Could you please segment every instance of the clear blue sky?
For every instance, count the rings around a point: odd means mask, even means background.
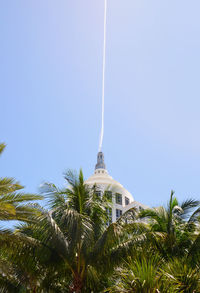
[[[108,29],[105,116],[105,134],[103,146],[107,168],[111,175],[120,182],[134,195],[135,199],[151,206],[162,204],[168,200],[171,188],[175,190],[180,201],[190,196],[200,199],[200,70],[200,0],[194,0],[151,0],[108,0]],[[59,185],[63,184],[62,173],[69,168],[78,169],[82,166],[86,179],[93,173],[98,147],[101,118],[101,91],[103,24],[103,0],[42,0],[20,0],[14,1],[2,0],[0,4],[0,102],[1,107],[0,140],[7,143],[7,148],[0,160],[0,176],[13,176],[26,186],[27,191],[36,192],[42,181],[51,181]]]

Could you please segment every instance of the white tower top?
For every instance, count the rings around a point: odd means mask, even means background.
[[[95,167],[95,171],[93,175],[87,180],[84,182],[91,187],[95,185],[97,186],[99,191],[101,194],[106,191],[110,192],[112,196],[113,202],[113,207],[110,215],[112,220],[112,221],[116,221],[120,216],[122,214],[123,214],[125,209],[127,209],[130,204],[134,202],[134,201],[133,197],[129,191],[124,188],[122,184],[115,180],[109,175],[105,165],[104,158],[104,154],[100,151],[97,156],[97,163]]]
[[[118,187],[119,188],[124,189],[123,185],[118,182],[111,177],[106,169],[106,166],[104,160],[104,156],[103,152],[99,152],[97,156],[97,163],[95,166],[95,171],[93,175],[87,180],[86,179],[86,184],[91,185],[104,185],[106,189],[106,187],[114,188],[114,189]],[[125,191],[129,194],[131,201],[133,201],[133,197],[132,196],[128,191]]]

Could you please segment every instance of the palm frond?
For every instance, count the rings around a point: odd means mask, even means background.
[[[24,187],[20,185],[19,182],[15,182],[17,181],[13,178],[10,178],[6,177],[4,178],[0,178],[0,196],[5,195],[3,194],[11,193],[15,191],[19,190],[23,188]]]
[[[200,277],[199,272],[197,267],[193,269],[189,266],[187,262],[184,262],[184,260],[174,259],[172,263],[167,264],[162,271],[163,275],[165,276],[166,282],[169,282],[174,289],[174,292],[183,292],[187,293],[194,292],[199,292],[200,288]]]
[[[181,205],[181,207],[183,211],[184,212],[182,216],[184,217],[182,218],[187,218],[194,208],[196,208],[200,205],[200,201],[199,201],[192,199],[188,199],[184,201]]]
[[[198,223],[199,221],[200,211],[200,207],[198,208],[197,209],[197,210],[193,212],[193,213],[188,220],[188,223]]]
[[[0,197],[0,203],[5,202],[5,203],[14,204],[25,202],[32,201],[42,200],[43,198],[43,196],[34,194],[24,193],[19,193],[14,192],[6,194],[5,195]]]
[[[4,143],[0,143],[0,153],[1,155],[4,150],[6,146]]]

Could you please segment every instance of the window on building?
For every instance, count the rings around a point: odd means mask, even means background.
[[[110,200],[112,200],[112,191],[105,191],[105,196]]]
[[[112,208],[108,208],[106,209],[108,216],[108,220],[107,225],[110,225],[112,222]]]
[[[125,205],[129,205],[130,201],[129,198],[125,197]]]
[[[99,189],[97,192],[96,190],[96,195],[99,197],[101,197],[101,191]]]
[[[118,204],[122,205],[122,195],[118,193],[116,193],[116,204]]]
[[[116,209],[116,220],[119,219],[122,214],[122,210],[118,209]]]

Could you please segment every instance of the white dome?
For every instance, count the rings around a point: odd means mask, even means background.
[[[120,193],[125,196],[129,198],[130,202],[132,202],[134,201],[133,197],[129,191],[124,188],[122,184],[121,184],[115,180],[108,174],[107,170],[103,169],[96,169],[94,174],[88,179],[84,182],[87,184],[91,186],[97,185],[102,191],[109,190],[118,193]]]

